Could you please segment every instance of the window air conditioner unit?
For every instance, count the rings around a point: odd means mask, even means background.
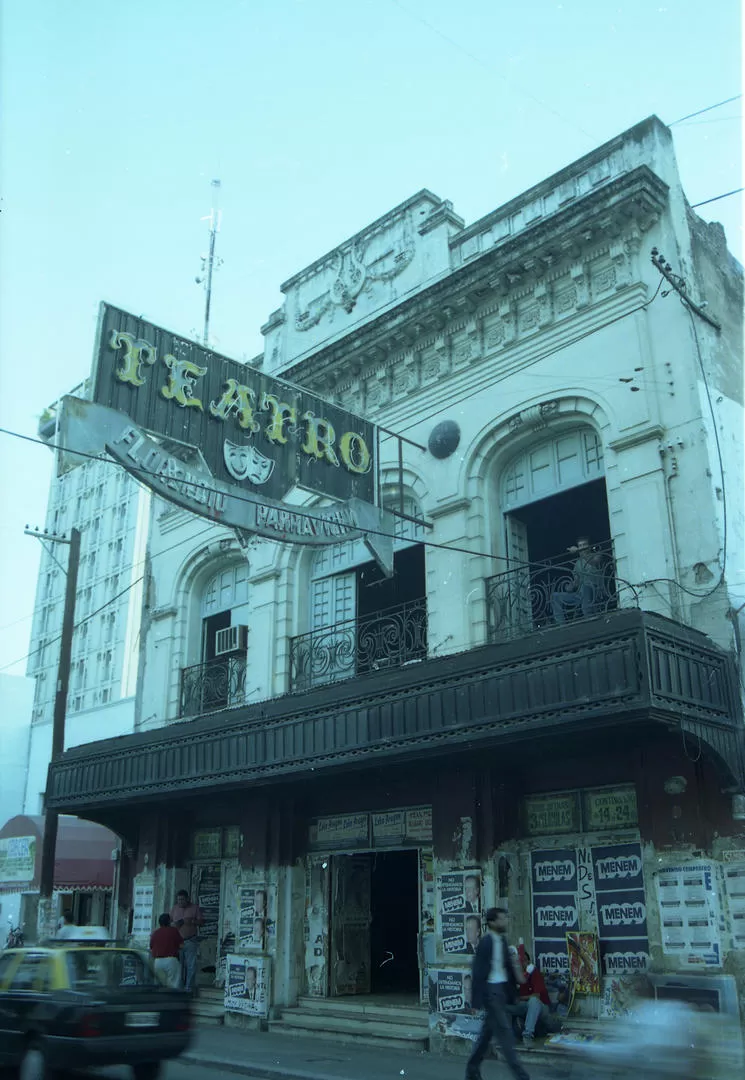
[[[248,627],[244,625],[238,625],[225,628],[216,632],[215,641],[215,653],[216,657],[238,652],[245,652],[247,648]]]

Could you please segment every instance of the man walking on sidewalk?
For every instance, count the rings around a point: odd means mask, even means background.
[[[198,929],[204,922],[204,916],[198,905],[191,902],[187,890],[180,890],[176,898],[176,903],[170,913],[172,922],[179,930],[184,943],[181,954],[182,971],[184,986],[187,991],[195,990],[199,951]]]
[[[516,996],[517,986],[526,980],[515,955],[510,952],[505,935],[508,917],[505,909],[493,907],[486,912],[487,932],[479,944],[472,965],[472,985],[473,1007],[485,1009],[485,1017],[478,1040],[466,1067],[466,1080],[481,1080],[480,1067],[488,1049],[492,1038],[496,1039],[508,1067],[517,1080],[529,1080],[528,1074],[519,1062],[516,1051],[511,1019],[506,1010]]]

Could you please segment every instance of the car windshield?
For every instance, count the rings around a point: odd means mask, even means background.
[[[66,957],[71,989],[84,989],[93,987],[113,989],[125,987],[151,986],[156,982],[148,961],[136,951],[84,948],[67,952]]]

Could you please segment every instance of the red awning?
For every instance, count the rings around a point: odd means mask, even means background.
[[[69,889],[112,888],[115,862],[111,854],[119,845],[118,837],[104,826],[64,814],[59,818],[54,877],[54,888],[58,890]],[[45,818],[38,816],[18,815],[7,822],[0,830],[0,892],[37,891],[39,886]]]

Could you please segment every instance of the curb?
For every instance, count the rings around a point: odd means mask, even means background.
[[[289,1071],[286,1066],[275,1066],[225,1060],[207,1053],[203,1054],[186,1052],[176,1059],[182,1064],[213,1068],[225,1072],[230,1072],[263,1080],[329,1080],[325,1074],[297,1070]],[[340,1077],[333,1080],[348,1080]]]

